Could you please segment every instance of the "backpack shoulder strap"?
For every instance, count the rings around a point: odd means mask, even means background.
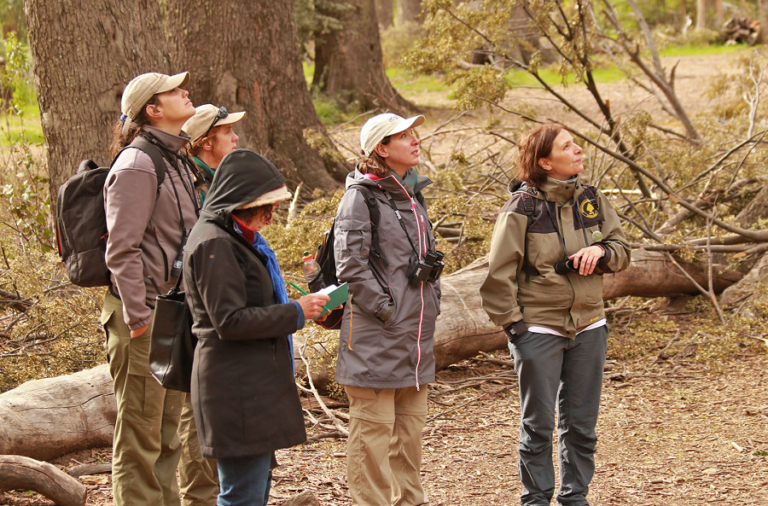
[[[596,189],[594,186],[583,184],[584,190],[588,198],[595,209],[598,213],[600,212],[599,205],[599,201],[596,195]]]
[[[142,151],[152,159],[154,165],[157,178],[158,192],[161,184],[164,180],[166,172],[166,167],[164,159],[160,149],[141,135],[138,135],[134,140],[129,147],[133,147]]]
[[[351,189],[353,188],[359,191],[364,196],[364,200],[368,209],[370,218],[372,234],[371,241],[371,252],[388,266],[388,262],[385,255],[381,250],[379,244],[378,227],[380,219],[380,212],[377,199],[372,190],[368,186],[355,184],[348,187]]]
[[[526,278],[526,282],[530,281],[532,267],[529,263],[527,232],[533,221],[533,216],[535,208],[533,196],[529,192],[524,189],[518,190],[521,195],[523,202],[524,211],[527,217],[526,229],[525,232],[526,236],[524,244],[524,253],[523,266],[522,270],[524,271]]]

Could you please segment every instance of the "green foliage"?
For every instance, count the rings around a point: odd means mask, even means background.
[[[309,58],[314,54],[312,49],[316,36],[329,33],[343,29],[343,25],[340,19],[342,14],[354,8],[349,3],[331,0],[294,0],[294,15],[296,22],[297,35],[304,54]]]
[[[17,145],[14,168],[17,172],[14,177],[5,176],[1,194],[6,198],[0,200],[0,204],[12,219],[12,223],[4,223],[15,230],[26,242],[33,238],[35,242],[43,252],[53,252],[55,238],[51,227],[52,219],[50,208],[50,199],[48,189],[48,178],[39,174],[45,173],[37,166],[37,162],[26,144]]]
[[[384,30],[380,34],[381,44],[385,67],[388,68],[401,66],[401,60],[406,53],[413,47],[415,43],[422,35],[422,31],[421,24],[409,21],[398,25],[393,25]]]
[[[23,41],[26,41],[27,37],[27,26],[24,11],[24,0],[0,0],[0,24],[4,27],[8,27],[19,34],[19,38]]]

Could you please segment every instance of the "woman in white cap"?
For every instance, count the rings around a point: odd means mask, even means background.
[[[182,134],[182,125],[196,113],[184,87],[190,79],[186,72],[172,76],[156,73],[143,74],[133,79],[124,90],[121,103],[122,116],[115,129],[111,150],[114,160],[104,188],[108,234],[106,238],[106,262],[111,274],[111,284],[104,301],[101,322],[107,335],[107,351],[117,404],[117,414],[113,446],[113,495],[116,506],[139,504],[174,506],[180,504],[176,475],[180,452],[177,430],[185,393],[164,389],[149,373],[150,325],[154,315],[154,304],[157,293],[167,293],[181,274],[182,249],[188,234],[197,220],[198,210],[193,176],[186,158],[177,154],[188,143],[188,137]]]
[[[233,124],[243,119],[245,112],[228,112],[225,107],[217,107],[211,104],[197,106],[195,115],[184,124],[183,129],[190,137],[190,145],[188,153],[199,168],[205,182],[205,188],[199,191],[200,204],[202,208],[207,191],[211,185],[215,171],[225,156],[237,148],[237,142],[239,138],[233,129]]]
[[[335,262],[339,281],[348,283],[351,301],[346,305],[341,327],[336,381],[344,386],[350,402],[350,431],[347,449],[347,472],[350,495],[357,504],[369,506],[409,506],[427,503],[427,498],[420,481],[421,453],[421,434],[427,416],[427,384],[435,379],[433,336],[440,300],[439,276],[442,254],[436,251],[422,190],[432,181],[418,175],[419,141],[412,129],[425,121],[423,115],[405,119],[389,113],[372,117],[361,130],[361,145],[365,158],[347,178],[347,191],[340,203],[335,222]],[[372,214],[368,209],[378,209],[378,220]]]

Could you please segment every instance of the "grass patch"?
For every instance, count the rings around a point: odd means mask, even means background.
[[[4,112],[0,115],[0,145],[6,146],[24,142],[32,144],[42,144],[44,139],[41,122],[39,107],[36,101],[24,104],[16,114],[12,113]]]
[[[743,51],[749,49],[749,46],[745,44],[736,44],[732,45],[693,45],[671,46],[664,49],[659,52],[660,56],[665,57],[688,56],[702,56],[733,53]]]
[[[402,95],[406,97],[422,93],[433,92],[447,92],[451,89],[444,84],[440,78],[433,75],[427,75],[416,73],[397,67],[386,69],[386,73],[391,83]]]

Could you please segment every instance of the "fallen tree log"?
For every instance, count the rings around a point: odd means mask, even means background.
[[[0,455],[22,455],[41,460],[51,459],[78,450],[111,445],[116,415],[116,403],[107,364],[95,368],[64,376],[27,382],[17,388],[0,395]]]
[[[24,456],[0,456],[0,492],[10,490],[32,490],[39,493],[52,500],[59,506],[84,506],[86,502],[87,489],[81,482],[48,463],[42,462]]]
[[[25,455],[40,459],[48,459],[85,448],[111,445],[116,407],[107,365],[72,375],[30,382],[0,396],[0,454]],[[475,355],[505,348],[507,341],[502,329],[492,324],[482,307],[478,290],[487,275],[488,261],[486,257],[457,272],[442,278],[441,314],[437,321],[435,335],[435,358],[439,369]],[[628,296],[658,297],[700,294],[695,286],[659,252],[635,250],[630,268],[623,272],[603,277],[604,299]],[[714,288],[718,293],[741,279],[743,274],[715,264]],[[707,265],[678,261],[701,286],[707,286]],[[327,381],[327,376],[312,377],[317,385]],[[294,336],[297,351],[304,344],[299,336]],[[303,364],[299,362],[295,370],[304,371]]]

